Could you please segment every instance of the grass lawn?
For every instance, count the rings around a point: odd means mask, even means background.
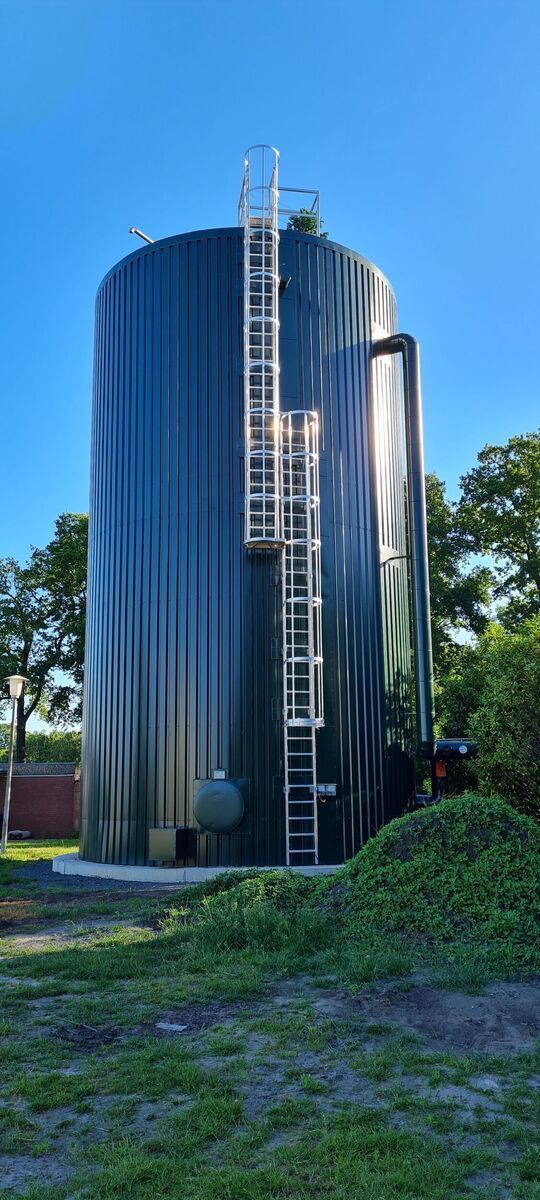
[[[472,948],[453,947],[435,953],[420,941],[371,936],[352,945],[338,935],[330,914],[314,905],[292,916],[263,902],[245,914],[211,896],[202,923],[192,919],[202,889],[121,890],[69,891],[73,881],[47,889],[31,874],[36,864],[75,845],[31,842],[11,846],[0,866],[0,912],[4,925],[1,947],[0,1196],[31,1200],[293,1200],[456,1200],[467,1197],[539,1200],[538,1091],[540,1056],[534,1036],[539,1032],[540,987],[534,977],[518,980],[474,979]],[[468,963],[466,991],[456,988],[456,964]]]

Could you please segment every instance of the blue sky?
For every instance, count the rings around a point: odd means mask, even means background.
[[[87,508],[94,291],[107,268],[134,248],[127,229],[134,223],[156,237],[200,227],[234,224],[245,146],[264,140],[280,147],[283,183],[318,187],[329,235],[372,259],[389,277],[397,293],[401,327],[422,340],[427,466],[446,478],[451,495],[481,446],[538,427],[538,283],[540,262],[538,129],[540,124],[540,5],[537,0],[379,1],[251,0],[0,0],[0,129],[2,264],[0,299],[0,386],[4,416],[2,553],[25,558],[30,545],[48,541],[56,514]]]

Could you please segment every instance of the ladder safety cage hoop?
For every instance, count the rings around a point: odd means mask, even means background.
[[[239,218],[244,230],[244,406],[245,428],[245,546],[254,550],[275,550],[281,548],[280,469],[279,330],[278,303],[279,289],[278,172],[279,152],[270,146],[258,145],[247,149],[244,164],[244,177],[239,206]]]

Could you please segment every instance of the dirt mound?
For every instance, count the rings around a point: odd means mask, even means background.
[[[501,800],[466,794],[391,822],[331,881],[328,891],[329,899],[334,895],[349,923],[360,931],[379,930],[418,934],[438,942],[470,937],[475,940],[498,941],[514,948],[521,966],[534,960],[540,916],[540,829],[531,819],[519,814]]]

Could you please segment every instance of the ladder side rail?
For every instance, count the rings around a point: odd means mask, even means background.
[[[319,725],[324,725],[323,666],[322,610],[321,532],[320,519],[319,441],[318,421],[317,413],[312,413],[313,419],[311,433],[311,484],[312,502],[310,514],[312,549],[312,574],[314,658],[314,715]]]
[[[286,849],[286,865],[290,866],[291,825],[290,794],[290,753],[288,723],[289,707],[289,676],[287,660],[289,645],[289,635],[288,622],[289,600],[288,592],[291,519],[290,512],[290,482],[289,478],[290,466],[290,418],[284,414],[281,420],[281,461],[282,483],[282,530],[284,541],[282,556],[282,645],[283,667],[283,717],[284,765],[285,827]]]
[[[315,709],[315,650],[314,623],[313,619],[314,609],[313,605],[315,580],[313,566],[312,505],[313,501],[312,492],[312,431],[310,418],[311,414],[306,413],[304,419],[306,496],[306,590],[308,599],[307,606],[307,620],[309,667],[309,715],[313,720],[316,716]]]
[[[318,829],[316,753],[317,695],[315,673],[318,669],[317,636],[314,621],[319,586],[317,582],[317,505],[315,468],[317,464],[316,421],[312,413],[298,412],[282,415],[283,488],[282,493],[284,545],[283,556],[283,629],[284,749],[287,862],[318,863]]]

